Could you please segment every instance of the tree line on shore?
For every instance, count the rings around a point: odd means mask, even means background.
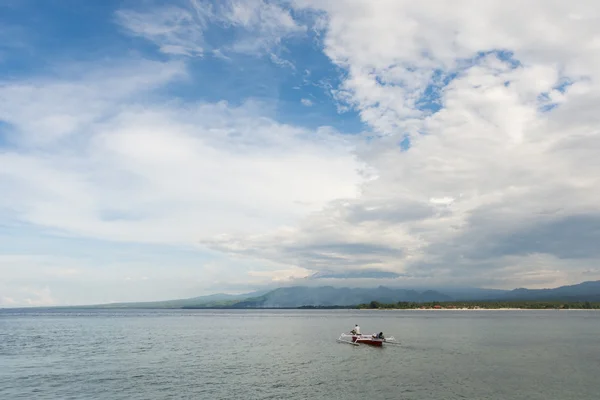
[[[547,301],[462,301],[440,302],[409,302],[383,303],[376,301],[357,305],[356,308],[361,309],[434,309],[438,308],[445,309],[491,309],[508,308],[531,309],[600,309],[600,302],[578,301],[559,301],[555,300]]]

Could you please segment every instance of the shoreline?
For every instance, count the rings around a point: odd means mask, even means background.
[[[549,311],[600,311],[597,309],[575,308],[507,308],[442,308],[438,309],[430,308],[369,308],[358,309],[358,310],[389,311],[538,311],[542,310]]]

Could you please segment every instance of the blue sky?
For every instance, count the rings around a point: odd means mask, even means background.
[[[598,7],[593,1],[570,4],[492,2],[455,8],[442,3],[418,5],[391,1],[350,1],[182,0],[168,3],[153,1],[4,1],[0,6],[0,241],[0,307],[166,299],[227,291],[237,292],[293,284],[424,286],[463,285],[506,288],[555,286],[600,277],[597,252],[584,242],[596,236],[598,176],[596,117],[598,60],[593,49],[600,35],[597,26]],[[583,233],[556,235],[555,226],[574,227]],[[539,15],[542,21],[531,30],[527,15]],[[560,247],[582,249],[575,254]]]
[[[339,115],[327,88],[338,86],[341,72],[321,51],[318,36],[308,31],[304,37],[284,39],[282,45],[259,54],[238,53],[219,49],[220,45],[229,45],[245,32],[240,29],[227,28],[215,23],[208,26],[203,32],[211,49],[219,51],[219,55],[207,54],[187,60],[188,78],[182,82],[174,82],[161,90],[162,95],[184,101],[197,101],[216,102],[225,100],[233,105],[239,105],[249,98],[262,100],[271,106],[273,115],[281,121],[314,128],[329,124],[348,133],[360,132],[364,127],[356,113],[351,111]],[[132,57],[139,57],[160,61],[168,61],[170,57],[161,52],[159,48],[143,38],[133,36],[119,24],[116,12],[129,2],[116,1],[96,2],[59,1],[52,4],[35,1],[5,3],[1,19],[4,41],[2,75],[13,79],[33,75],[60,74],[65,65],[76,63],[93,63],[98,60],[106,62]],[[296,107],[305,98],[318,107]],[[217,3],[204,3],[203,7],[211,7]],[[278,57],[283,64],[278,64],[271,55]],[[130,2],[130,6],[136,6],[138,2]]]

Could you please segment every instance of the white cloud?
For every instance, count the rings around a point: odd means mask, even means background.
[[[149,40],[159,47],[160,51],[167,54],[190,56],[201,56],[209,49],[219,55],[228,52],[276,56],[274,61],[290,63],[281,59],[273,53],[284,39],[305,32],[306,28],[295,21],[288,10],[268,1],[260,0],[243,1],[233,0],[214,2],[199,0],[183,0],[174,5],[148,8],[142,11],[131,9],[124,9],[117,12],[117,21],[131,33]],[[228,31],[234,38],[221,43],[207,43],[205,32],[212,27]]]
[[[295,280],[305,278],[310,274],[310,270],[302,268],[294,267],[289,269],[279,270],[256,271],[252,270],[247,273],[251,277],[256,277],[261,278],[261,282],[269,281],[275,283],[292,282]]]
[[[40,307],[55,306],[59,304],[59,303],[53,296],[50,289],[46,286],[37,287],[25,286],[21,286],[19,287],[7,289],[16,294],[16,296],[0,296],[0,307]],[[7,290],[1,284],[0,289]]]
[[[292,225],[338,196],[356,197],[362,165],[352,153],[353,144],[329,128],[310,130],[282,124],[264,115],[264,105],[249,100],[237,107],[224,103],[173,102],[162,90],[165,86],[188,78],[184,64],[132,61],[107,66],[103,64],[64,67],[62,75],[0,82],[0,119],[6,122],[1,133],[11,144],[0,149],[0,221],[11,229],[11,235],[0,237],[5,249],[19,248],[21,253],[0,255],[0,293],[11,306],[102,303],[112,301],[136,301],[189,297],[220,290],[244,291],[273,281],[268,271],[277,279],[281,266],[274,263],[256,263],[214,255],[199,246],[199,241],[224,233],[233,234],[264,232],[282,225]],[[114,243],[150,243],[159,248],[112,250]],[[61,246],[36,244],[44,237],[57,237]],[[84,251],[78,247],[82,237],[93,240]],[[209,268],[206,258],[216,258],[214,271]],[[248,270],[260,273],[256,276],[247,275]]]
[[[293,35],[300,34],[306,31],[306,27],[299,24],[293,19],[289,11],[273,3],[262,0],[239,0],[226,3],[221,19],[222,23],[244,28],[250,34],[233,44],[232,49],[239,52],[253,54],[258,52],[271,50],[279,45],[283,39]]]
[[[0,307],[18,307],[38,305],[84,305],[114,302],[131,302],[187,298],[221,291],[245,293],[255,288],[262,288],[266,284],[278,282],[282,275],[281,267],[267,263],[251,263],[237,259],[229,260],[225,257],[207,256],[205,252],[172,246],[122,244],[116,247],[106,243],[99,245],[97,241],[85,241],[80,238],[67,238],[53,242],[52,248],[40,253],[39,235],[27,242],[27,252],[36,254],[0,254]],[[86,242],[85,248],[78,255],[72,248]],[[61,249],[66,255],[55,255],[57,248]]]
[[[134,35],[139,36],[155,43],[163,53],[176,55],[195,56],[202,55],[204,51],[204,37],[203,32],[206,27],[206,19],[210,15],[176,6],[164,6],[149,11],[119,10],[116,15],[119,23]]]
[[[8,307],[12,307],[16,305],[17,304],[15,300],[13,298],[5,296],[1,296],[3,297],[0,297],[0,306]]]
[[[352,144],[331,130],[323,129],[311,131],[278,123],[257,113],[261,105],[249,102],[239,107],[232,107],[225,103],[174,105],[148,102],[141,97],[148,89],[144,86],[135,86],[135,80],[166,83],[177,74],[167,73],[153,64],[140,63],[139,68],[121,68],[80,78],[75,81],[60,81],[40,79],[34,83],[5,83],[0,86],[0,117],[7,119],[18,138],[19,146],[0,152],[0,190],[8,195],[0,198],[0,211],[20,221],[73,234],[113,240],[182,244],[196,243],[198,239],[221,233],[256,232],[286,224],[291,224],[340,195],[354,197],[361,179],[357,172],[361,165],[351,153]],[[69,126],[57,122],[57,115],[69,116]],[[174,67],[164,63],[163,68],[170,72]],[[103,94],[111,86],[121,89]]]
[[[52,306],[57,305],[57,301],[54,299],[50,290],[48,287],[41,288],[43,289],[27,288],[25,289],[30,297],[27,297],[26,300],[27,305],[32,306],[40,307],[41,306]]]
[[[535,285],[577,282],[600,258],[592,243],[599,240],[600,210],[595,199],[600,198],[598,114],[592,111],[600,105],[599,9],[597,2],[512,2],[412,3],[392,1],[297,1],[296,7],[314,7],[326,12],[324,50],[331,60],[349,72],[335,92],[338,100],[357,109],[364,122],[383,135],[356,150],[360,159],[376,170],[377,178],[363,184],[360,198],[333,203],[292,229],[264,235],[212,241],[214,248],[317,270],[373,267],[404,274],[413,278],[510,286],[521,277],[525,283],[534,263],[546,263],[546,267],[537,268]],[[442,109],[435,114],[423,107],[437,91]],[[408,137],[410,148],[402,151],[399,144]],[[570,14],[587,15],[585,20],[569,18]],[[559,107],[543,112],[550,103]]]
[[[301,99],[301,104],[307,107],[311,107],[313,104],[313,103],[310,99],[304,98]]]
[[[169,82],[173,82],[186,76],[185,66],[178,62],[161,63],[143,60],[132,62],[95,63],[93,68],[88,64],[65,66],[57,74],[65,78],[48,79],[38,78],[0,81],[0,119],[14,128],[11,140],[26,146],[47,146],[66,139],[71,135],[90,129],[92,124],[98,124],[118,113],[123,102],[131,102],[134,95],[138,99]]]
[[[277,65],[281,67],[286,67],[292,69],[290,70],[295,70],[295,67],[293,63],[288,60],[282,58],[276,54],[274,53],[270,53],[269,55],[272,62]]]

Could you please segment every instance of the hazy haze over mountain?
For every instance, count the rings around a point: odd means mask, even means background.
[[[281,287],[272,290],[255,292],[238,295],[217,294],[192,298],[153,302],[113,303],[93,306],[105,308],[292,308],[307,306],[351,306],[370,303],[374,301],[383,303],[416,302],[481,301],[560,301],[571,302],[600,301],[600,281],[589,281],[578,284],[549,289],[520,289],[508,290],[469,288],[442,288],[437,290],[392,288],[381,286],[373,288],[337,288],[329,286],[312,287],[300,286]]]

